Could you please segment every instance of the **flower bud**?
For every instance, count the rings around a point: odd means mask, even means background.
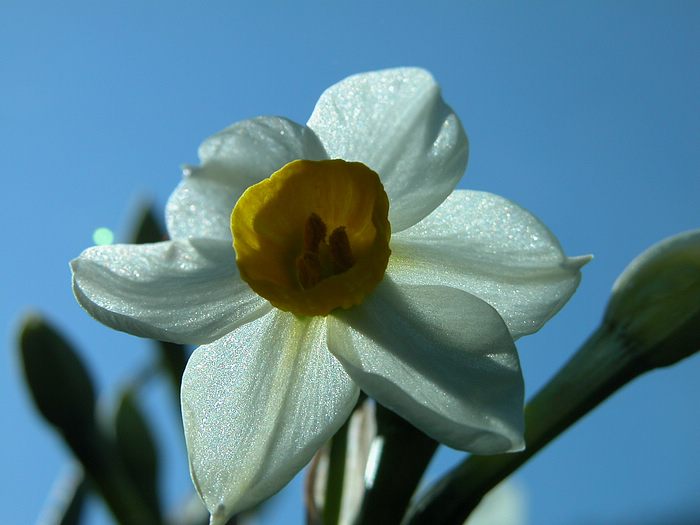
[[[632,351],[638,353],[643,366],[649,369],[673,364],[697,351],[700,347],[700,230],[692,230],[666,239],[653,246],[637,257],[623,272],[613,286],[612,296],[606,311],[604,321],[606,325],[624,338]]]

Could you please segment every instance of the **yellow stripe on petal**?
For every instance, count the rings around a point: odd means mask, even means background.
[[[240,274],[253,290],[276,307],[300,315],[326,315],[336,308],[347,308],[361,303],[383,278],[390,254],[389,241],[391,232],[388,217],[389,201],[378,175],[364,164],[339,160],[314,161],[298,160],[288,164],[268,178],[247,189],[236,204],[231,217],[231,226]]]

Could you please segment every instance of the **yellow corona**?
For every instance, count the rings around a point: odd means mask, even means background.
[[[241,276],[254,291],[278,308],[302,316],[323,316],[338,308],[348,308],[361,303],[383,278],[390,254],[389,243],[391,231],[388,219],[389,201],[378,175],[362,163],[339,160],[312,161],[298,160],[286,165],[266,179],[246,190],[237,203],[231,215],[231,228],[236,259]]]

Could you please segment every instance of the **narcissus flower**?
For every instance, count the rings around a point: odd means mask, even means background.
[[[72,263],[74,293],[88,313],[109,326],[141,336],[199,346],[188,363],[182,386],[182,407],[192,478],[215,523],[275,493],[295,475],[348,418],[361,389],[443,444],[485,455],[523,448],[523,381],[513,340],[537,330],[572,296],[587,258],[567,258],[549,230],[527,211],[496,195],[454,189],[466,167],[469,143],[457,117],[444,102],[432,75],[420,69],[395,69],[352,76],[322,94],[306,126],[275,116],[242,121],[206,140],[199,150],[201,166],[189,168],[167,204],[166,217],[170,241],[149,245],[100,246],[89,249]]]

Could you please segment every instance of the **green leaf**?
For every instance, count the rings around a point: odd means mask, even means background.
[[[154,513],[160,514],[161,512],[158,494],[158,478],[159,464],[157,447],[148,424],[141,411],[131,391],[124,391],[118,400],[114,420],[114,428],[116,447],[126,471],[136,489],[148,503]]]
[[[130,237],[132,244],[141,244],[158,242],[166,240],[167,236],[157,216],[154,206],[150,202],[140,207],[134,229]]]
[[[38,315],[30,315],[23,322],[20,331],[20,354],[24,377],[36,407],[43,417],[68,438],[72,439],[86,433],[91,433],[95,423],[95,389],[86,368],[73,347],[61,333]]]
[[[179,407],[180,401],[180,391],[182,378],[189,356],[189,352],[186,346],[174,343],[161,341],[155,341],[159,357],[159,364],[166,374],[170,381],[177,406]]]
[[[123,525],[158,525],[163,521],[149,506],[145,498],[137,491],[115,453],[114,445],[99,429],[95,419],[95,390],[86,369],[75,350],[59,332],[38,315],[28,316],[21,327],[19,341],[21,361],[25,379],[38,410],[60,433],[75,456],[81,463],[85,472],[116,518]]]

